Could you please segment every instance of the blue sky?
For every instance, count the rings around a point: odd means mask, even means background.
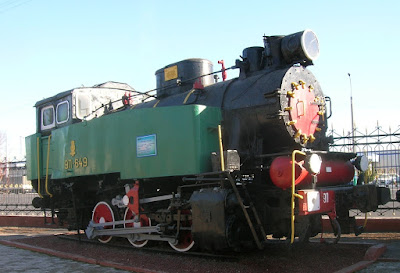
[[[232,66],[245,47],[262,45],[262,35],[285,35],[311,28],[318,35],[321,51],[320,56],[311,69],[319,80],[325,94],[331,97],[333,102],[333,115],[329,123],[336,129],[348,131],[350,127],[350,88],[348,72],[352,79],[355,123],[360,130],[374,129],[377,119],[384,128],[397,129],[400,124],[398,116],[400,94],[397,69],[399,64],[400,24],[398,13],[400,9],[400,1],[246,1],[132,1],[125,0],[115,1],[89,0],[85,1],[65,0],[54,1],[38,0],[0,0],[0,92],[1,96],[0,119],[0,130],[8,132],[9,153],[19,154],[21,138],[35,132],[34,104],[38,100],[81,85],[90,86],[111,80],[128,83],[137,90],[146,91],[155,87],[154,71],[168,64],[187,58],[205,58],[213,61],[215,70],[219,70],[218,59],[224,59],[227,66]],[[229,72],[231,78],[237,73]]]

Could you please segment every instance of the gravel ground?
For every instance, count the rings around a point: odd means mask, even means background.
[[[234,261],[221,259],[197,257],[179,254],[169,254],[155,251],[151,252],[133,248],[110,247],[109,245],[98,245],[62,239],[52,235],[67,232],[63,230],[30,229],[10,228],[0,228],[0,238],[48,249],[70,253],[97,260],[105,260],[116,263],[154,271],[169,272],[334,272],[363,260],[366,250],[374,243],[387,243],[400,240],[400,233],[366,233],[357,237],[350,235],[343,235],[341,243],[336,245],[319,243],[319,238],[315,238],[311,243],[303,245],[297,244],[290,249],[283,243],[273,243],[269,245],[262,251],[253,251],[245,253],[224,253],[237,257]],[[126,240],[120,239],[116,241],[129,246]],[[67,233],[71,236],[77,236],[72,233]],[[330,235],[326,235],[328,242]]]
[[[275,243],[268,245],[264,251],[253,251],[246,253],[227,253],[236,257],[235,261],[222,259],[195,257],[178,254],[171,254],[145,251],[133,248],[121,248],[104,245],[97,245],[62,239],[50,234],[55,234],[55,230],[47,231],[32,230],[13,232],[12,228],[5,229],[0,227],[0,232],[6,233],[9,237],[0,237],[22,243],[53,250],[71,253],[92,259],[105,260],[116,263],[154,271],[171,272],[334,272],[363,260],[366,250],[374,243],[400,240],[400,233],[363,234],[358,237],[352,236],[343,236],[342,243],[336,245],[319,243],[319,239],[314,239],[311,243],[303,245],[296,245],[290,249],[283,243]]]
[[[362,260],[368,245],[341,245],[311,244],[301,247],[296,247],[290,251],[284,246],[275,245],[270,247],[263,251],[255,251],[250,253],[238,255],[238,261],[227,261],[208,258],[191,257],[183,255],[175,255],[162,253],[141,251],[136,249],[120,249],[65,240],[50,236],[52,237],[39,237],[23,239],[17,239],[19,242],[43,248],[50,248],[54,250],[72,253],[94,259],[101,259],[120,264],[127,265],[150,270],[168,272],[289,272],[333,272]]]

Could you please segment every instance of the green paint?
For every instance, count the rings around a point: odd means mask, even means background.
[[[218,135],[215,129],[221,121],[221,113],[219,108],[208,107],[200,105],[189,105],[185,106],[165,107],[143,109],[132,109],[108,115],[92,120],[53,130],[51,140],[49,173],[52,179],[59,179],[77,176],[84,176],[111,173],[120,173],[121,179],[129,179],[186,175],[211,171],[211,163],[210,156],[211,152],[218,151]],[[36,137],[41,134],[36,134],[26,138],[28,175],[28,179],[37,179],[36,162]],[[42,141],[41,166],[46,166],[47,150],[47,139]],[[42,168],[41,176],[45,176],[45,168]]]

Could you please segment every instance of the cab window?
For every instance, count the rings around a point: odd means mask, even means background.
[[[44,130],[53,128],[55,125],[55,118],[54,107],[52,106],[48,106],[41,109],[41,129]]]
[[[76,101],[77,101],[76,105],[77,104],[76,114],[77,118],[82,119],[83,119],[88,115],[91,113],[91,103],[90,99],[87,95],[83,94],[77,94]]]
[[[67,101],[65,101],[58,104],[56,110],[56,116],[57,124],[61,124],[67,122],[69,119],[69,102]]]

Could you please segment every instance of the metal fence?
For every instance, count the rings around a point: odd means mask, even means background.
[[[4,162],[0,163],[0,215],[5,216],[22,215],[27,216],[25,215],[35,216],[45,214],[42,210],[34,208],[32,205],[32,199],[39,195],[32,189],[31,183],[26,178],[26,166],[25,161],[16,161],[14,162]]]
[[[387,204],[379,208],[375,215],[389,217],[396,216],[400,216],[400,204],[396,200],[396,193],[400,188],[400,127],[393,131],[391,128],[385,130],[378,126],[374,130],[362,132],[355,129],[354,132],[342,133],[332,130],[330,132],[334,141],[330,148],[331,151],[349,152],[353,152],[367,156],[369,163],[369,168],[365,173],[361,174],[356,173],[354,182],[365,183],[372,183],[384,187],[388,187],[391,192],[391,201]]]
[[[391,201],[387,204],[379,208],[375,215],[378,216],[388,216],[390,217],[400,215],[400,206],[395,197],[396,192],[400,187],[400,127],[393,131],[390,128],[386,131],[378,126],[371,132],[365,131],[364,133],[357,130],[353,132],[341,133],[331,129],[330,134],[333,139],[333,143],[330,147],[330,151],[353,152],[366,155],[369,161],[369,169],[363,174],[356,174],[354,183],[373,183],[383,187],[388,187],[391,191]],[[37,193],[33,191],[29,181],[26,180],[26,169],[24,160],[16,162],[6,162],[0,163],[0,215],[43,215],[43,211],[39,209],[35,209],[31,204],[33,198],[38,197]],[[47,216],[51,215],[50,212],[45,212]],[[355,215],[360,214],[356,210]]]

